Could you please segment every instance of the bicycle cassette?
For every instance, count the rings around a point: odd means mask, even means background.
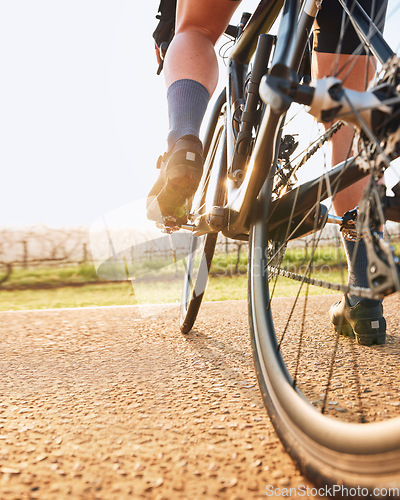
[[[379,93],[382,99],[387,102],[392,109],[392,113],[388,115],[377,109],[374,111],[372,131],[376,138],[376,142],[371,142],[371,139],[361,130],[356,136],[356,140],[360,154],[358,161],[359,167],[366,171],[373,172],[377,179],[382,177],[383,173],[392,161],[400,156],[400,121],[399,117],[400,107],[399,101],[400,85],[400,59],[396,55],[382,67],[383,76],[379,80],[375,86],[375,90]]]

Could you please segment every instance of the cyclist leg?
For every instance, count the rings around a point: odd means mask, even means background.
[[[374,75],[375,67],[374,61],[370,56],[362,55],[356,57],[346,54],[340,54],[340,56],[330,53],[314,52],[313,57],[313,79],[318,79],[332,74],[332,68],[337,66],[344,69],[338,72],[337,77],[344,80],[345,87],[353,90],[362,91],[366,89],[370,80]],[[353,149],[354,129],[348,126],[343,126],[332,138],[330,142],[331,152],[331,164],[334,166],[356,153]],[[334,201],[335,212],[341,216],[347,211],[353,209],[362,196],[365,188],[369,182],[368,178],[365,178],[336,194]],[[347,74],[350,66],[351,72]]]
[[[375,67],[375,62],[372,56],[365,53],[357,56],[352,55],[359,45],[359,41],[351,25],[346,30],[344,37],[339,41],[340,26],[342,22],[342,13],[338,2],[325,2],[317,20],[315,34],[312,70],[314,78],[321,78],[332,74],[332,68],[340,68],[336,76],[344,81],[344,85],[348,88],[360,91],[365,90],[374,75]],[[385,338],[386,324],[383,314],[382,305],[379,301],[367,301],[355,296],[345,297],[331,307],[330,316],[333,323],[337,328],[342,324],[342,333],[346,333],[346,328],[354,328],[360,318],[371,321],[370,335],[373,340],[377,336]],[[343,239],[347,259],[349,276],[348,283],[354,286],[368,287],[367,270],[368,261],[364,241],[360,240],[356,247],[355,242]],[[354,154],[353,147],[354,132],[352,128],[346,126],[341,128],[331,139],[331,161],[333,166]],[[357,205],[370,179],[366,178],[349,187],[336,195],[333,202],[336,213],[342,215]],[[383,29],[387,0],[362,0],[361,4],[374,20],[377,25]],[[355,248],[357,248],[357,254],[353,260]],[[379,325],[378,331],[371,325]],[[339,46],[341,55],[336,53]]]
[[[374,74],[374,63],[371,57],[365,55],[357,56],[356,61],[352,55],[341,54],[339,60],[339,67],[347,68],[354,63],[351,73],[347,76],[338,74],[338,78],[345,78],[344,85],[348,88],[360,91],[365,90],[369,80]],[[355,247],[354,242],[343,239],[343,243],[347,259],[349,275],[349,284],[362,287],[368,287],[368,282],[366,269],[368,264],[365,246],[363,240],[359,242],[356,259],[352,260]],[[334,166],[358,152],[353,150],[354,129],[344,125],[332,138],[330,142],[331,154],[331,165]],[[358,205],[370,179],[366,177],[338,193],[334,196],[333,204],[336,214],[341,216],[346,212],[353,209]],[[337,62],[337,56],[333,54],[314,52],[313,73],[317,79],[332,74],[331,69]],[[349,298],[350,304],[355,305],[360,299],[355,296]]]
[[[203,164],[202,147],[199,137],[200,128],[209,100],[217,84],[219,71],[214,45],[226,28],[232,15],[240,2],[229,0],[178,0],[175,35],[168,49],[164,66],[164,72],[167,90],[168,114],[169,118],[168,151],[159,161],[160,175],[150,192],[147,201],[148,217],[153,220],[169,218],[179,225],[186,220],[189,205],[201,178]]]
[[[178,0],[175,34],[167,53],[164,68],[164,74],[167,87],[176,81],[182,79],[191,79],[200,83],[206,88],[211,96],[215,89],[218,79],[219,72],[217,58],[213,47],[226,28],[239,2],[230,0]]]
[[[338,1],[323,1],[322,10],[318,13],[314,34],[313,75],[316,79],[331,75],[334,68],[338,68],[337,77],[343,80],[346,87],[355,90],[362,91],[367,88],[369,81],[373,78],[376,67],[373,57],[364,53],[358,56],[352,55],[359,45],[359,39],[348,18],[342,19],[343,12]],[[344,127],[331,138],[331,158],[333,166],[349,157],[352,153],[353,129],[349,127]],[[363,179],[335,196],[334,205],[336,213],[340,215],[353,208],[351,204],[356,200],[360,199],[369,179]],[[360,4],[371,17],[379,29],[383,30],[387,4],[387,0],[360,0]],[[348,24],[343,36],[339,39],[343,21]],[[351,10],[351,1],[347,3]]]
[[[201,123],[210,97],[213,93],[218,81],[219,71],[217,59],[214,48],[215,43],[225,30],[233,13],[238,5],[238,1],[226,0],[178,0],[175,35],[168,49],[164,66],[164,73],[166,85],[168,89],[167,94],[170,128],[168,139],[169,149],[181,137],[189,134],[198,136]]]

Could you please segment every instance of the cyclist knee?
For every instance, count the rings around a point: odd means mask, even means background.
[[[208,43],[214,46],[220,35],[217,36],[205,27],[187,24],[182,26],[181,28],[176,30],[175,36],[189,36],[192,38],[194,37],[198,39],[198,43]]]
[[[201,2],[197,0],[182,0],[178,2],[176,25],[175,33],[197,32],[210,41],[214,45],[223,33],[229,23],[230,19],[240,2],[229,0],[220,0],[216,3],[215,0],[202,0]]]

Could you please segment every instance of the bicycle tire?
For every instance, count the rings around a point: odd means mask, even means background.
[[[190,235],[181,300],[180,315],[180,331],[185,334],[189,333],[193,326],[197,317],[204,295],[208,281],[208,277],[219,233],[210,233],[200,236]],[[222,206],[225,199],[225,182],[227,164],[226,159],[226,143],[225,114],[223,110],[216,125],[212,140],[208,150],[205,162],[204,173],[197,194],[193,203],[192,212],[198,214],[206,212],[214,206]]]
[[[400,459],[400,442],[399,438],[400,419],[391,422],[390,427],[372,427],[380,424],[362,424],[373,426],[365,428],[362,435],[358,435],[360,425],[333,421],[330,428],[326,419],[332,418],[323,416],[304,400],[304,396],[296,389],[286,363],[277,349],[277,340],[271,308],[266,306],[269,302],[267,277],[259,270],[264,268],[264,262],[253,258],[252,252],[262,244],[260,240],[266,238],[264,222],[260,220],[254,225],[250,236],[249,275],[249,312],[252,347],[256,373],[262,397],[272,423],[281,441],[304,475],[318,486],[342,484],[349,488],[365,487],[370,491],[378,487],[387,487],[390,483],[399,487]],[[380,451],[372,454],[371,449],[363,450],[367,443],[371,443],[371,434],[375,442],[370,446]],[[341,442],[336,441],[337,450],[333,447],[336,437],[342,435]],[[328,436],[329,444],[325,442]]]
[[[304,475],[316,485],[366,489],[359,496],[375,496],[375,489],[393,488],[391,498],[400,498],[400,418],[395,410],[400,386],[390,354],[390,348],[396,353],[400,340],[396,334],[390,335],[390,345],[367,348],[335,333],[327,315],[322,315],[324,304],[330,301],[329,296],[308,297],[304,289],[321,281],[317,270],[312,279],[318,249],[321,244],[321,233],[317,233],[314,225],[312,239],[296,267],[304,266],[304,272],[294,271],[291,261],[295,246],[286,251],[291,236],[298,229],[286,224],[283,231],[269,226],[271,212],[278,197],[276,186],[282,175],[277,167],[269,177],[258,199],[257,219],[253,221],[249,241],[249,267],[248,300],[251,340],[256,373],[262,397],[272,422],[283,444]],[[286,277],[281,276],[288,276],[300,281],[293,297],[277,296],[277,290]],[[382,208],[377,201],[377,206],[365,204],[360,213],[369,213],[377,217],[386,229]],[[364,200],[369,201],[377,189],[371,180]],[[399,123],[387,133],[398,134]],[[316,211],[324,198],[315,200]],[[379,377],[380,369],[385,378],[382,384]],[[372,169],[375,159],[367,157]],[[287,192],[293,188],[288,185],[281,187]],[[398,84],[395,90],[397,98],[400,91]],[[378,391],[373,386],[374,382],[379,383]],[[383,139],[374,137],[378,143]],[[335,185],[330,192],[335,193]]]

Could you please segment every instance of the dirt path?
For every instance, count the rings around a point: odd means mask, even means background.
[[[196,330],[186,337],[177,331],[177,307],[80,309],[28,312],[8,312],[0,314],[0,371],[1,387],[0,416],[0,499],[52,499],[68,498],[99,499],[150,498],[158,499],[199,498],[222,498],[237,499],[266,498],[266,487],[283,488],[309,484],[298,473],[276,437],[261,401],[253,370],[249,341],[246,304],[242,302],[204,303]]]

